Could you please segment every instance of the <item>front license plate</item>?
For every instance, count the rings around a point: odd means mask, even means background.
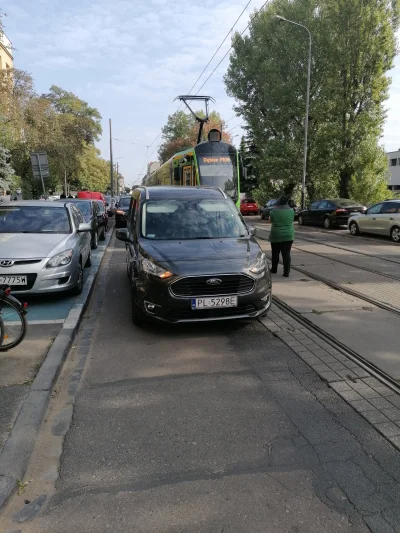
[[[222,308],[237,307],[238,303],[237,296],[228,296],[226,297],[222,297],[202,298],[192,299],[192,309],[195,310],[201,309]]]
[[[20,285],[27,285],[27,276],[9,276],[0,275],[0,284],[13,285],[13,286]]]

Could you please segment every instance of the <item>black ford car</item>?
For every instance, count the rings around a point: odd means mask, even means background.
[[[117,228],[126,227],[127,216],[130,204],[131,198],[130,196],[122,196],[118,202],[116,206],[115,217],[115,227]]]
[[[205,187],[140,187],[134,191],[130,204],[126,228],[117,231],[117,238],[125,242],[127,249],[127,271],[131,286],[133,323],[140,325],[149,318],[172,322],[186,322],[257,317],[267,312],[271,304],[271,278],[266,258],[255,239],[253,230],[245,225],[232,201],[219,188]]]

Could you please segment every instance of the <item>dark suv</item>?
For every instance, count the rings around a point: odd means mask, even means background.
[[[267,312],[271,304],[271,279],[266,257],[254,238],[254,231],[244,224],[233,202],[219,188],[187,187],[140,187],[134,191],[130,204],[126,228],[117,231],[117,238],[127,243],[127,270],[131,285],[133,322],[139,325],[149,318],[172,322],[184,322],[257,317]]]

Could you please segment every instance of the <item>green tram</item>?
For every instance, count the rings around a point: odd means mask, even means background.
[[[178,186],[212,186],[221,188],[236,204],[240,208],[240,180],[245,178],[246,171],[238,151],[235,147],[222,141],[221,131],[214,129],[209,132],[207,141],[201,142],[194,147],[175,154],[157,170],[144,180],[144,185],[151,186],[173,185]]]

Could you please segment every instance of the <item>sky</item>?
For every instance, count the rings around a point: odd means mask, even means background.
[[[98,145],[104,158],[109,158],[109,119],[112,119],[113,144],[114,160],[118,160],[120,170],[129,185],[140,182],[146,170],[146,162],[157,160],[158,137],[170,114],[178,109],[179,103],[173,101],[175,97],[188,92],[246,5],[249,0],[197,0],[193,2],[178,0],[46,0],[2,0],[0,8],[7,16],[4,21],[4,31],[14,46],[14,67],[31,72],[38,93],[45,93],[54,84],[72,92],[98,109],[102,116],[103,136]],[[232,107],[235,101],[226,95],[223,79],[229,60],[227,56],[199,94],[214,96],[216,102],[211,109],[217,110],[228,123],[227,128],[232,129],[233,141],[238,146],[241,134],[240,117],[236,117]],[[395,67],[390,73],[393,81],[387,106],[388,116],[382,141],[387,151],[398,150],[400,145],[400,59],[397,58]],[[229,37],[192,92],[199,88],[232,44]],[[262,5],[265,0],[252,0],[235,28],[241,33],[249,22],[249,14]]]

